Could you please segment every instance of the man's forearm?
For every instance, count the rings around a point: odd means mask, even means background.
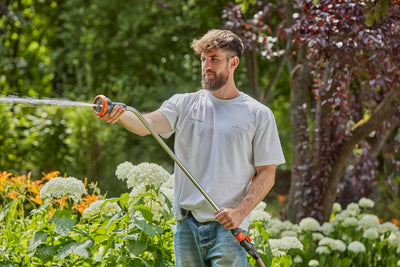
[[[150,134],[150,133],[147,129],[134,113],[127,111],[129,112],[124,112],[120,117],[118,121],[118,122],[128,130],[138,135],[143,136]]]
[[[235,208],[239,210],[243,218],[247,217],[250,213],[260,201],[262,201],[272,188],[275,182],[275,178],[276,166],[274,165],[268,165],[258,169],[256,178],[255,179],[250,186],[248,192],[244,198],[239,204],[239,205]]]

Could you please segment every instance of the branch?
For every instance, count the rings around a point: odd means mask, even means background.
[[[285,56],[283,56],[274,75],[270,81],[269,82],[264,93],[260,94],[260,96],[259,98],[261,103],[263,103],[265,99],[268,95],[272,87],[276,82],[280,76],[281,73],[286,62],[287,57]]]
[[[352,152],[356,144],[366,137],[373,131],[377,129],[382,123],[384,121],[392,116],[397,113],[400,106],[400,88],[394,88],[388,93],[384,99],[373,111],[370,116],[365,118],[361,120],[351,128],[351,131],[346,140],[340,145],[337,156],[336,160],[332,169],[335,170],[336,176],[331,182],[338,182],[345,166],[346,161]]]

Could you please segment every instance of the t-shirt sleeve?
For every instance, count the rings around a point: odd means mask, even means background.
[[[277,165],[285,163],[285,160],[280,141],[275,119],[270,109],[268,112],[264,112],[263,115],[256,119],[257,121],[257,127],[253,141],[254,155],[254,160],[255,166],[270,165]]]
[[[179,96],[181,95],[176,94],[169,99],[163,102],[162,106],[157,110],[159,111],[167,118],[169,122],[171,127],[171,131],[168,133],[161,134],[162,137],[167,138],[171,136],[176,131],[176,127],[179,116],[180,106],[181,108],[182,97]]]

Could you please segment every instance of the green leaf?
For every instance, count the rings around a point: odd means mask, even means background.
[[[63,236],[67,236],[75,226],[75,221],[72,219],[65,217],[53,217],[50,222],[57,225],[53,231]]]
[[[122,194],[119,198],[119,203],[122,209],[126,209],[125,210],[129,208],[129,205],[130,197],[129,193],[126,193]]]
[[[56,211],[53,217],[61,217],[72,218],[70,219],[74,218],[74,216],[71,210],[65,209],[61,210]]]
[[[139,233],[134,233],[136,234],[127,235],[122,237],[122,239],[131,240],[137,240],[139,236]]]
[[[44,262],[52,261],[54,256],[56,255],[56,246],[44,246],[38,248],[35,253],[35,256],[39,258]]]
[[[151,236],[149,237],[154,238],[156,234],[150,225],[149,225],[144,221],[138,221],[136,224],[137,227],[142,230],[145,234]]]
[[[47,233],[46,233],[43,231],[39,231],[35,233],[33,237],[29,240],[29,244],[27,250],[30,251],[34,250],[40,245],[45,243],[47,239]]]
[[[154,216],[149,207],[146,206],[142,204],[135,206],[135,209],[141,212],[141,213],[146,220],[151,223],[153,220],[153,216]]]
[[[60,249],[57,256],[57,260],[62,259],[69,256],[72,253],[87,258],[89,258],[90,254],[90,251],[86,248],[93,245],[93,241],[91,239],[81,242],[72,242],[68,243]]]
[[[156,226],[155,224],[154,228],[157,233],[162,234],[164,232],[164,228],[163,228],[159,226]]]
[[[132,254],[132,256],[137,256],[141,254],[146,251],[147,247],[147,245],[145,241],[141,240],[137,241],[132,240],[130,241],[129,242],[127,248],[130,254]]]

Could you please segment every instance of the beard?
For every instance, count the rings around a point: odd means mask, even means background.
[[[207,76],[204,73],[202,76],[202,87],[207,90],[210,91],[215,91],[219,89],[224,86],[227,82],[229,78],[229,72],[227,67],[222,73],[218,74],[214,73],[216,72],[211,72],[214,74],[214,78],[212,79],[211,79]]]

